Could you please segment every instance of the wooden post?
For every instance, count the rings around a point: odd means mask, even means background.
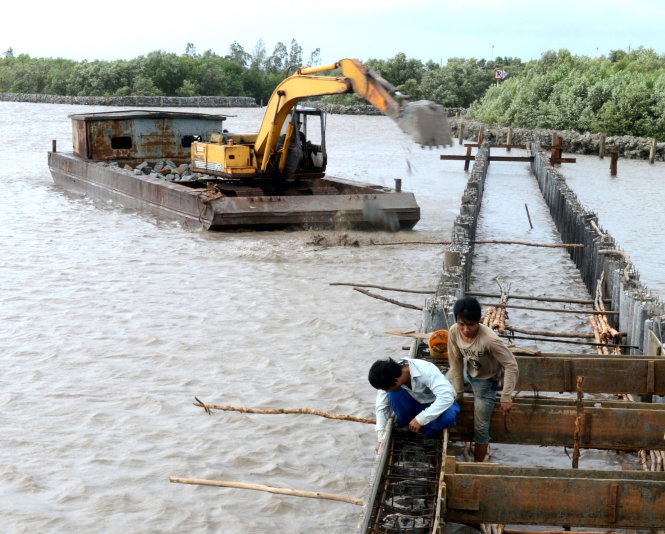
[[[458,141],[459,145],[462,145],[463,144],[464,136],[465,125],[466,124],[462,123],[459,125],[458,136]]]
[[[562,153],[563,151],[561,147],[563,146],[563,138],[558,136],[553,140],[551,152],[550,159],[553,165],[560,165],[559,161],[562,157]]]
[[[466,153],[467,159],[465,160],[464,169],[466,171],[470,170],[469,169],[470,164],[470,160],[472,148],[473,147],[469,146],[468,145]]]
[[[533,225],[531,219],[528,208],[528,206],[525,202],[525,207],[528,219],[530,226],[531,229],[533,229]]]
[[[603,134],[599,134],[599,159],[604,159],[605,153],[605,146],[606,136],[603,132]]]
[[[482,125],[479,130],[478,139],[477,141],[479,148],[482,143],[483,143],[484,139],[484,125]]]
[[[56,151],[56,140],[54,140],[56,139],[52,140],[52,150],[51,150],[54,154]]]
[[[610,165],[610,175],[613,176],[617,176],[617,169],[618,153],[618,149],[614,145],[610,151],[611,160]]]
[[[655,160],[656,147],[657,143],[655,138],[651,138],[651,143],[649,157],[649,162],[650,164],[654,164]]]
[[[513,144],[512,143],[513,131],[512,127],[510,127],[508,128],[506,144],[509,145]],[[510,152],[511,150],[510,146],[507,147],[507,152]]]
[[[395,184],[395,191],[397,192],[401,192],[402,180],[397,178],[395,180],[394,178]]]

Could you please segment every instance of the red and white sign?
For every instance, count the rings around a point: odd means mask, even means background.
[[[507,74],[503,69],[499,68],[495,68],[494,71],[494,78],[497,80],[502,80],[506,78]]]

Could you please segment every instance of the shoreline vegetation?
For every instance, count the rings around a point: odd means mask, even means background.
[[[606,136],[613,139],[631,137],[655,140],[656,159],[661,160],[665,137],[665,55],[640,47],[632,50],[614,50],[604,57],[574,56],[566,49],[544,52],[540,59],[523,63],[519,58],[499,57],[492,59],[449,58],[445,63],[423,62],[400,53],[389,59],[369,59],[361,61],[386,79],[411,100],[431,100],[451,110],[450,115],[485,124],[488,134],[494,129],[509,128],[536,131],[571,132],[578,136]],[[320,65],[320,50],[316,49],[305,59],[302,49],[294,39],[289,47],[279,42],[270,55],[261,39],[250,54],[234,41],[225,56],[209,50],[200,55],[190,42],[182,55],[157,51],[129,60],[79,62],[58,58],[33,58],[24,54],[16,56],[11,48],[0,55],[0,101],[38,102],[101,105],[163,107],[241,107],[264,106],[276,86],[299,66]],[[377,114],[358,94],[322,96],[317,103],[307,102],[331,113]],[[632,157],[641,150],[625,142],[622,157]],[[501,80],[494,79],[498,69],[507,75]]]

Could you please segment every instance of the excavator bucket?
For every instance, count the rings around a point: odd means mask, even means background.
[[[414,139],[414,141],[424,147],[451,146],[452,142],[450,130],[444,108],[442,106],[431,101],[423,100],[411,102],[403,106],[399,115],[396,120],[400,128]]]

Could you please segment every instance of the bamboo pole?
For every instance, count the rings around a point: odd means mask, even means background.
[[[357,291],[373,298],[385,301],[406,308],[417,310],[423,310],[423,306],[418,306],[406,303],[403,303],[399,301],[380,296],[358,287],[354,287],[353,290]]]
[[[502,295],[509,299],[522,300],[530,300],[546,302],[554,302],[578,304],[584,304],[593,305],[596,300],[585,300],[561,298],[530,296],[509,294],[507,295]],[[466,292],[467,296],[494,298],[500,298],[503,296],[499,294],[495,294],[476,292]],[[609,300],[605,301],[609,303]]]
[[[331,286],[346,286],[359,287],[372,288],[390,291],[411,293],[418,294],[433,294],[436,292],[433,290],[415,290],[395,288],[371,284],[344,283],[342,282],[333,282],[328,284]]]
[[[339,501],[362,506],[364,503],[362,499],[350,497],[343,495],[299,490],[287,488],[273,487],[267,485],[227,481],[210,480],[204,479],[185,478],[170,476],[168,481],[175,483],[221,487],[262,491],[277,494],[310,498]]]
[[[535,337],[530,337],[507,335],[499,334],[498,333],[499,337],[506,338],[510,340],[515,339],[538,341],[557,343],[568,344],[582,345],[593,346],[607,346],[603,343],[596,343],[584,341],[563,340],[559,339],[551,339]],[[616,347],[625,348],[630,348],[639,349],[639,346],[627,345],[615,345]]]
[[[537,307],[515,305],[509,304],[501,304],[501,306],[508,308],[520,309],[529,310],[549,312],[578,314],[591,315],[597,314],[604,315],[617,315],[620,313],[616,311],[581,310],[574,310]],[[491,306],[491,304],[485,303],[479,303],[483,306]]]
[[[601,229],[598,226],[595,221],[591,220],[589,222],[592,227],[599,237],[606,237],[607,234],[603,233]]]
[[[570,333],[562,332],[540,331],[533,331],[521,329],[517,328],[511,325],[508,329],[514,332],[530,335],[550,337],[562,337],[573,338],[594,339],[594,334],[590,333]]]
[[[577,243],[565,243],[561,244],[557,243],[540,243],[505,240],[474,240],[469,243],[478,244],[489,244],[512,245],[516,245],[536,247],[547,248],[582,248],[586,245]],[[368,245],[383,246],[389,246],[415,244],[440,245],[451,245],[453,241],[398,241],[396,242],[372,242]]]
[[[233,411],[242,413],[259,414],[305,414],[318,416],[331,419],[359,422],[367,424],[375,424],[377,420],[369,418],[363,418],[355,416],[343,414],[334,414],[327,412],[308,408],[290,409],[264,409],[239,407],[204,403],[199,399],[196,396],[194,406],[201,407],[210,415],[212,410],[229,411]]]

